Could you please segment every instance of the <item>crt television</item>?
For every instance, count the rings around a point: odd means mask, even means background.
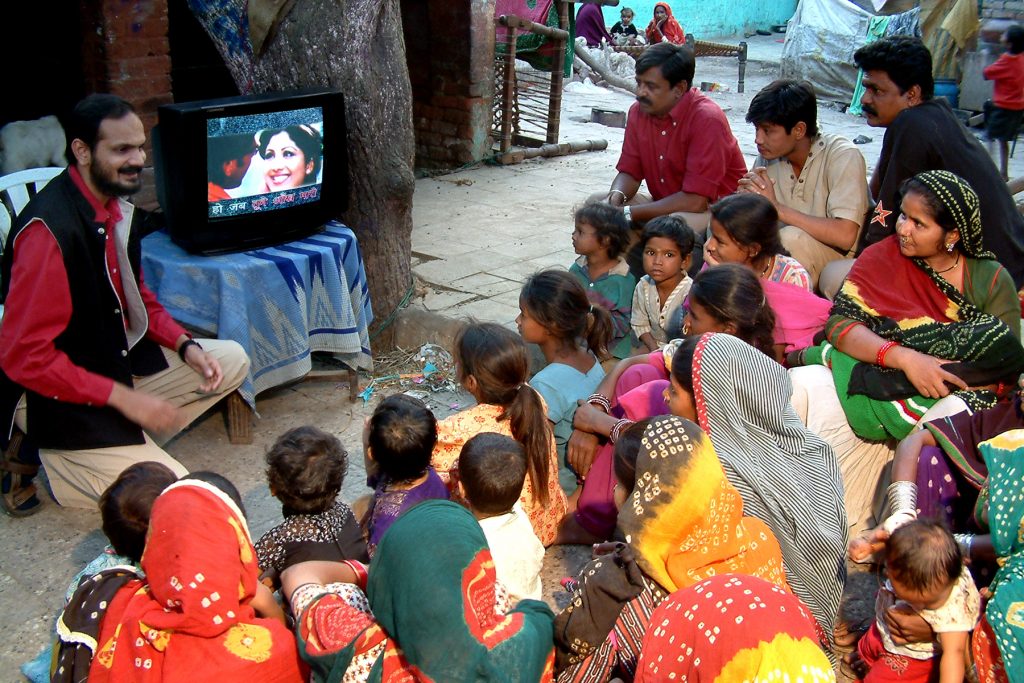
[[[179,103],[159,107],[153,143],[158,197],[171,240],[189,251],[204,254],[241,250],[286,242],[313,233],[346,208],[348,190],[347,139],[343,96],[340,92],[318,89]]]

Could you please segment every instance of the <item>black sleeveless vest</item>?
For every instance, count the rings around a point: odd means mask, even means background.
[[[158,344],[142,337],[130,349],[120,302],[109,279],[105,258],[105,225],[94,221],[95,212],[66,170],[45,186],[17,217],[9,234],[0,262],[0,296],[6,301],[18,235],[31,221],[42,221],[60,246],[68,281],[73,313],[67,327],[55,340],[55,347],[66,354],[78,366],[131,387],[133,375],[144,377],[169,367]],[[82,405],[58,401],[17,385],[0,369],[0,423],[9,428],[13,425],[14,410],[22,392],[26,393],[29,434],[38,447],[67,450],[91,449],[144,443],[142,429],[111,407]],[[139,283],[141,244],[133,227],[134,207],[122,201],[123,225],[128,229],[127,254],[131,272],[123,274]]]

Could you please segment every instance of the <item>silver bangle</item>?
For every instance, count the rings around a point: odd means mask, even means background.
[[[627,197],[625,193],[623,191],[616,189],[612,189],[609,193],[609,199],[612,194],[617,193],[621,195],[623,199],[623,203],[627,201]]]
[[[628,224],[632,222],[631,210],[631,206],[625,205],[623,208],[623,215]]]

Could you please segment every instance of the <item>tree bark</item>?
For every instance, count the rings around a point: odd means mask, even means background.
[[[406,60],[399,0],[298,0],[265,42],[261,56],[254,56],[251,74],[241,61],[224,59],[241,91],[265,92],[317,86],[339,89],[345,96],[348,142],[349,191],[348,208],[338,219],[353,229],[358,236],[365,264],[377,329],[397,307],[411,286],[411,247],[414,145],[411,88]],[[228,46],[211,34],[222,56],[227,57]],[[383,335],[374,345],[383,348],[390,346],[390,335]],[[229,0],[244,10],[246,0]]]

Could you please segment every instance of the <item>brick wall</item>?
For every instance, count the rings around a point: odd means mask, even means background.
[[[158,105],[172,102],[170,74],[171,64],[169,50],[167,4],[166,0],[92,0],[84,4],[83,11],[89,17],[82,23],[93,29],[84,32],[84,68],[89,92],[108,92],[121,96],[135,106],[148,132],[155,124]]]
[[[170,49],[168,39],[168,13],[167,0],[89,0],[81,4],[83,32],[83,72],[86,83],[86,92],[108,92],[122,97],[135,107],[149,135],[157,121],[157,107],[172,102]],[[143,190],[133,199],[140,206],[153,209],[156,204],[153,169],[147,168],[143,175]],[[151,137],[147,137],[147,164],[152,164]]]
[[[981,7],[981,11],[980,15],[982,19],[999,18],[1005,18],[1019,20],[1024,20],[1024,0],[984,0]]]
[[[480,160],[489,155],[492,143],[490,132],[493,95],[494,0],[402,0],[403,25],[413,94],[413,114],[416,143],[416,168],[450,168]]]

